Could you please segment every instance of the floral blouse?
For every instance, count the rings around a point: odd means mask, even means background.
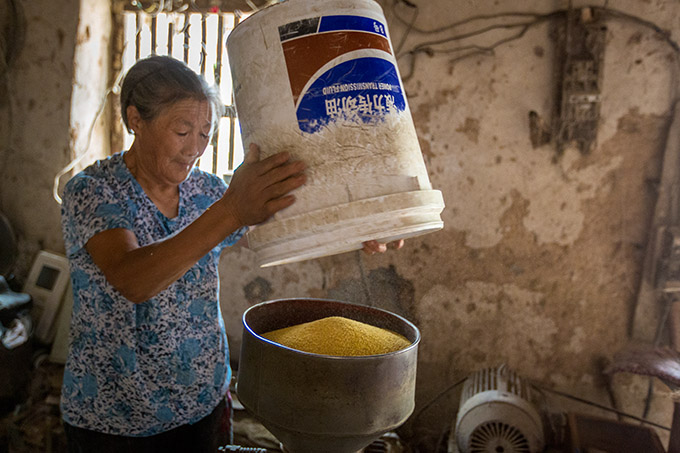
[[[62,227],[67,255],[69,259],[74,299],[68,355],[63,380],[61,407],[64,420],[74,426],[114,435],[147,436],[163,432],[184,424],[195,422],[209,414],[227,393],[231,372],[228,359],[228,345],[218,300],[219,288],[218,266],[221,250],[234,243],[245,233],[245,228],[236,231],[206,255],[178,280],[154,297],[140,304],[131,303],[109,284],[84,247],[93,235],[108,229],[124,228],[134,232],[141,247],[176,234],[200,215],[226,191],[226,184],[218,177],[195,168],[180,186],[179,215],[171,219],[162,215],[126,167],[122,152],[93,164],[72,178],[66,185],[62,208]]]

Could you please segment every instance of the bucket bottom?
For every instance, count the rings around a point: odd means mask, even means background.
[[[441,192],[437,190],[419,190],[370,198],[312,211],[281,220],[275,219],[252,229],[248,234],[249,246],[256,254],[258,264],[263,267],[296,262],[358,250],[363,247],[362,243],[374,239],[384,243],[421,235],[442,229],[444,225],[439,215],[445,206]]]

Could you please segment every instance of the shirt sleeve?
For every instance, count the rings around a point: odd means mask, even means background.
[[[103,231],[118,228],[133,229],[132,220],[135,214],[130,212],[131,206],[126,197],[116,195],[115,191],[101,179],[79,173],[67,183],[64,192],[61,211],[62,217],[62,228],[67,256],[73,256],[84,246],[91,237]]]
[[[242,227],[237,230],[229,235],[222,243],[224,247],[231,246],[238,242],[247,232],[248,231],[248,227]]]
[[[204,178],[203,184],[205,184],[203,190],[211,195],[207,197],[206,206],[203,208],[208,208],[207,203],[212,204],[221,198],[229,187],[223,179],[211,174],[202,173]],[[236,243],[247,233],[249,227],[245,226],[238,229],[225,238],[218,247],[223,248],[234,245]],[[194,198],[193,202],[200,206],[200,202]]]

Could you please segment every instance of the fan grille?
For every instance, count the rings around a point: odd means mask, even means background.
[[[471,435],[469,441],[469,453],[530,453],[529,444],[528,440],[522,432],[514,426],[504,423],[495,421],[482,424],[475,429]]]

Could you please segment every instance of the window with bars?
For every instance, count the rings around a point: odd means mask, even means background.
[[[124,46],[121,55],[121,68],[123,75],[137,60],[153,54],[166,55],[182,60],[195,71],[203,75],[209,83],[217,86],[225,106],[225,116],[221,118],[219,128],[198,163],[199,168],[223,177],[228,181],[236,167],[242,162],[244,154],[240,134],[240,128],[233,104],[231,73],[229,69],[225,43],[229,33],[239,21],[245,17],[242,13],[208,12],[185,11],[171,12],[149,13],[140,8],[122,11],[122,21]],[[133,137],[125,132],[126,136],[124,142],[126,150],[131,145]]]

